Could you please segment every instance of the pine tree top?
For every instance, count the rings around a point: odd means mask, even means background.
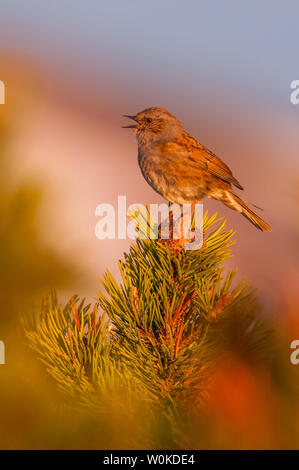
[[[131,246],[129,251],[119,263],[122,280],[119,284],[108,270],[103,277],[97,303],[92,306],[76,296],[72,297],[65,307],[60,306],[54,292],[49,300],[43,302],[41,313],[25,325],[26,335],[32,348],[37,351],[47,369],[64,391],[75,398],[77,403],[107,411],[113,397],[115,402],[122,402],[129,409],[135,409],[138,403],[142,403],[149,413],[160,410],[170,418],[175,413],[190,406],[203,407],[209,392],[209,386],[218,357],[226,350],[236,351],[248,360],[258,360],[269,357],[273,345],[271,328],[261,315],[250,286],[244,280],[233,286],[233,281],[236,271],[224,272],[223,262],[231,256],[230,250],[233,232],[225,230],[225,223],[215,215],[209,218],[206,212],[203,221],[204,244],[199,250],[174,250],[172,245],[153,239],[138,239]]]

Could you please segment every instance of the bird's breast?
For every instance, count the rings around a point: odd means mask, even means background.
[[[159,192],[160,180],[162,175],[162,171],[161,169],[162,165],[161,156],[157,150],[152,151],[148,149],[138,149],[138,160],[139,166],[143,175],[145,179],[153,188]]]
[[[138,161],[142,174],[149,185],[162,196],[169,201],[180,204],[185,204],[200,200],[208,196],[209,175],[204,171],[196,171],[189,160],[186,153],[181,154],[165,151],[165,147],[156,146],[151,148],[139,148],[138,153]]]

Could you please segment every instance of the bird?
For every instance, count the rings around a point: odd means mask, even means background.
[[[240,190],[245,189],[233,175],[229,167],[209,149],[205,147],[188,133],[179,119],[162,107],[150,107],[134,115],[123,115],[135,122],[131,125],[123,126],[125,128],[130,128],[135,131],[138,148],[138,162],[143,176],[149,185],[158,193],[170,203],[179,204],[195,204],[206,198],[212,198],[223,203],[230,208],[236,210],[245,217],[258,229],[262,231],[272,231],[271,227],[248,206],[235,192],[234,187]]]

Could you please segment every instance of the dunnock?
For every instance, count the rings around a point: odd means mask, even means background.
[[[213,153],[188,134],[179,120],[165,109],[157,107],[152,107],[140,112],[134,116],[124,115],[137,123],[125,127],[135,129],[138,146],[138,160],[143,176],[152,188],[170,202],[180,204],[194,204],[205,198],[213,198],[222,202],[229,207],[239,212],[244,216],[260,230],[272,231],[271,227],[249,208],[238,195],[233,192],[232,185],[242,190],[243,188],[234,176],[228,166]]]

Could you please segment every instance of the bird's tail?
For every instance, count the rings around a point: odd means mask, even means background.
[[[231,191],[225,191],[225,200],[222,199],[225,204],[229,207],[239,212],[249,220],[253,225],[260,230],[265,231],[272,231],[272,228],[261,218],[252,210],[251,210],[241,198]]]

